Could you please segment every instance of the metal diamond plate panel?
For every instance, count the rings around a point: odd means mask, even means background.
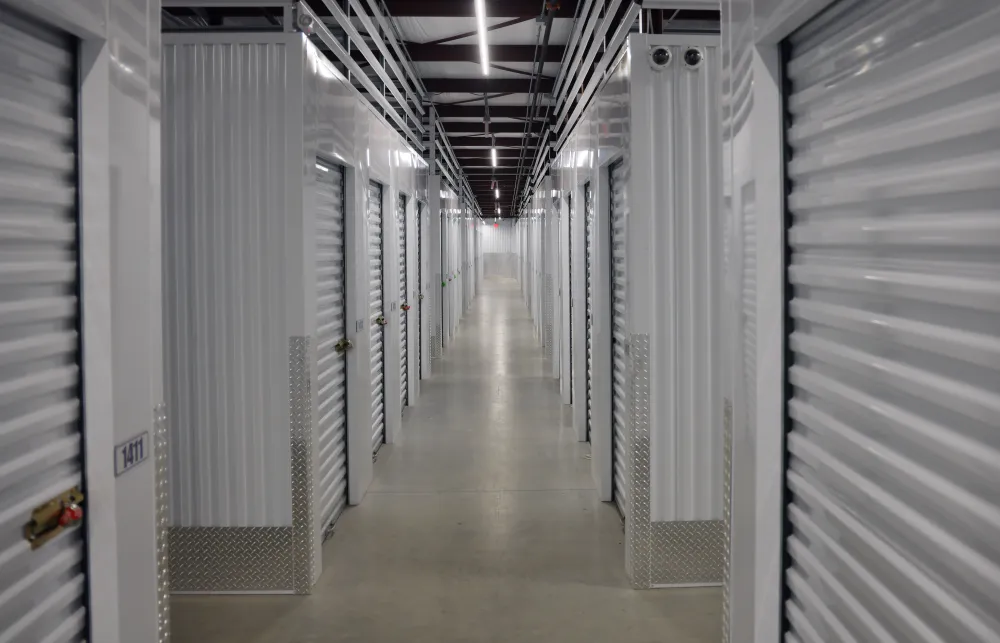
[[[650,490],[649,399],[649,336],[645,334],[631,334],[626,347],[626,403],[628,410],[625,430],[630,436],[626,445],[626,477],[628,509],[626,513],[626,566],[633,588],[650,588],[652,583],[650,563]]]
[[[717,584],[721,582],[725,563],[725,526],[722,520],[657,522],[651,524],[649,548],[652,586]]]
[[[289,396],[291,447],[293,541],[293,588],[296,594],[308,594],[319,574],[318,563],[318,543],[314,537],[314,489],[312,469],[313,435],[313,409],[310,374],[310,350],[311,342],[309,337],[296,336],[289,339]]]
[[[650,373],[649,366],[650,344],[648,334],[630,334],[626,351],[627,371],[626,393],[629,412],[627,421],[630,437],[628,441],[626,483],[629,489],[626,519],[626,568],[633,588],[648,588],[661,586],[718,584],[722,581],[725,564],[726,528],[722,520],[700,521],[650,522]]]
[[[157,611],[157,643],[168,643],[170,639],[170,603],[169,599],[170,587],[168,535],[169,519],[169,480],[167,439],[168,431],[165,404],[159,404],[154,409],[154,430],[153,441],[155,461],[156,519]]]
[[[293,527],[171,527],[168,532],[168,548],[170,552],[170,588],[172,592],[293,592]]]
[[[730,580],[731,546],[732,452],[732,402],[727,398],[723,405],[723,523],[723,593],[722,616],[722,643],[730,642]]]

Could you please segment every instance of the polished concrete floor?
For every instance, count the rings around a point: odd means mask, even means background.
[[[629,588],[624,569],[623,528],[615,508],[597,500],[590,474],[589,445],[578,443],[570,426],[569,409],[561,404],[557,382],[545,375],[542,353],[515,281],[497,278],[487,280],[444,358],[435,362],[435,376],[423,382],[418,404],[406,410],[402,440],[380,451],[371,488],[362,504],[345,512],[324,549],[325,570],[311,597],[173,597],[173,643],[294,643],[347,642],[394,643],[506,642],[713,643],[720,639],[720,592],[714,589],[636,591]]]

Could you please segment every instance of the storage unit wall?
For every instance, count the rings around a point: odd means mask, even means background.
[[[721,294],[721,156],[717,37],[696,35],[631,35],[615,68],[559,153],[553,171],[560,201],[569,199],[582,206],[573,209],[571,261],[560,261],[559,266],[573,265],[571,295],[589,306],[574,307],[572,346],[575,390],[574,420],[579,437],[590,436],[595,480],[601,499],[618,502],[626,523],[626,566],[634,587],[722,583],[723,570],[723,419],[717,342]],[[556,202],[541,206],[541,215],[556,218],[563,208]]]
[[[390,205],[404,192],[414,200],[427,200],[426,164],[359,96],[350,84],[302,34],[199,33],[165,35],[164,95],[165,163],[171,167],[166,188],[174,197],[165,209],[166,304],[168,415],[171,421],[171,506],[172,590],[183,592],[308,592],[323,566],[319,545],[331,517],[322,498],[327,488],[320,431],[328,427],[327,406],[320,407],[332,341],[346,351],[347,499],[351,505],[362,501],[372,476],[371,428],[372,280],[380,277],[365,257],[373,238],[367,222],[372,181],[380,185]],[[331,249],[321,243],[327,223],[317,213],[335,189],[318,183],[319,165],[343,174],[344,317],[340,334],[324,326],[329,285],[318,263]],[[381,284],[389,338],[397,345],[385,353],[388,390],[399,391],[399,315],[399,262],[397,245],[384,243],[386,268]],[[385,395],[385,416],[399,420],[400,395]],[[389,215],[385,239],[397,240],[396,219]],[[387,439],[400,429],[389,421]]]
[[[726,345],[731,346],[727,397],[732,409],[732,515],[726,639],[743,643],[801,640],[987,641],[996,638],[1000,561],[995,544],[997,457],[1000,282],[997,225],[998,65],[1000,10],[989,0],[945,4],[926,0],[786,2],[762,0],[749,11],[724,12],[726,93],[723,134],[726,152],[727,255]]]
[[[481,233],[482,253],[482,270],[486,278],[493,277],[518,278],[518,252],[516,230],[516,220],[507,218],[500,220],[486,219]]]

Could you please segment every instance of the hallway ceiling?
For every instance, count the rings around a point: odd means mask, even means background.
[[[434,104],[458,161],[467,177],[484,216],[494,216],[499,204],[502,216],[510,216],[514,208],[516,187],[523,189],[537,154],[552,101],[550,97],[566,46],[570,39],[578,2],[570,0],[547,4],[539,0],[485,0],[490,66],[490,76],[482,76],[473,0],[383,0],[395,22],[428,93],[426,100]],[[494,136],[497,148],[497,167],[493,169],[490,154]],[[551,26],[542,60],[546,21],[551,15]],[[531,119],[535,93],[538,97],[537,115]],[[494,195],[498,187],[500,200]]]
[[[484,77],[481,70],[474,0],[304,0],[334,38],[346,47],[358,73],[354,73],[313,35],[313,41],[380,113],[410,128],[411,141],[429,146],[429,109],[421,117],[418,103],[434,106],[460,172],[464,174],[483,215],[493,217],[499,204],[503,218],[516,215],[541,154],[554,154],[552,147],[563,131],[555,132],[558,111],[564,115],[580,100],[604,54],[601,44],[581,66],[577,57],[603,32],[605,45],[620,28],[638,31],[638,21],[622,26],[624,18],[638,15],[631,0],[486,0],[490,74]],[[282,0],[164,0],[163,30],[281,30]],[[717,30],[719,10],[642,9],[647,32]],[[392,86],[382,52],[389,53],[383,39],[411,60],[400,66],[413,69],[401,87]],[[351,38],[360,38],[375,58],[351,46]],[[493,168],[490,151],[495,137],[498,167]],[[575,31],[592,23],[597,29],[574,35]],[[562,129],[575,125],[566,121]]]

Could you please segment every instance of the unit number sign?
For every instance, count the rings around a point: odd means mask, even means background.
[[[147,431],[120,444],[115,447],[115,477],[119,476],[143,462],[149,456],[149,432]]]

